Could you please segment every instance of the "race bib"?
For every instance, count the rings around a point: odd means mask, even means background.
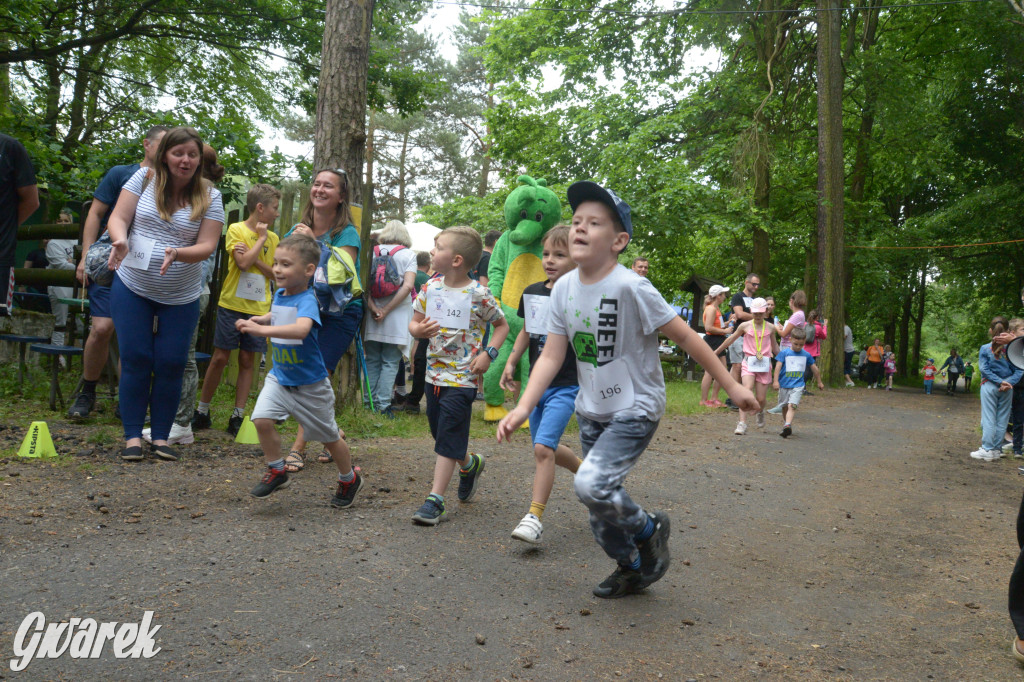
[[[272,305],[271,310],[271,326],[282,326],[292,324],[297,322],[298,316],[297,314],[298,310],[295,306],[288,306]],[[276,345],[287,345],[291,346],[302,345],[303,340],[299,339],[286,339],[271,337],[272,343]]]
[[[785,358],[785,370],[786,374],[798,374],[803,375],[806,370],[807,362],[807,358],[802,356],[789,356]]]
[[[746,356],[745,360],[748,371],[755,373],[760,372],[770,372],[771,370],[770,358],[766,356],[762,357],[759,361],[755,356]]]
[[[472,301],[472,294],[468,292],[457,292],[434,289],[428,289],[426,303],[426,316],[439,323],[442,328],[453,330],[469,330]]]
[[[528,333],[532,334],[543,335],[547,334],[547,324],[548,308],[550,301],[550,296],[545,296],[533,294],[523,295],[525,319],[525,328]]]
[[[148,270],[150,262],[156,243],[155,239],[144,237],[140,235],[132,235],[129,240],[129,245],[128,252],[122,261],[122,265],[141,270]]]
[[[236,286],[235,296],[242,299],[259,302],[266,302],[266,279],[262,274],[254,273],[241,273],[237,287]]]
[[[580,383],[582,390],[580,394],[584,399],[584,404],[587,410],[595,414],[605,415],[631,408],[635,402],[633,384],[624,361],[619,359],[602,366],[596,367],[588,363],[577,362]]]

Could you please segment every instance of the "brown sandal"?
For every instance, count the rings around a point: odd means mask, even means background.
[[[289,473],[295,473],[303,470],[304,466],[304,461],[300,452],[293,450],[291,450],[285,459],[285,470]]]

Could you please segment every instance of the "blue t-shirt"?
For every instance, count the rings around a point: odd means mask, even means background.
[[[814,357],[804,349],[796,353],[789,347],[783,349],[776,357],[776,361],[782,364],[779,381],[780,388],[792,389],[805,386],[804,376],[806,369],[815,363]]]
[[[102,178],[93,196],[96,199],[108,205],[108,209],[101,221],[101,233],[105,228],[123,187],[127,182],[141,167],[139,163],[134,164],[113,166]]]
[[[321,325],[318,303],[312,290],[308,289],[298,294],[290,296],[284,294],[284,288],[276,290],[271,307],[271,326],[293,324],[300,318],[311,318],[314,323],[308,335],[303,340],[271,338],[273,349],[272,353],[273,367],[271,371],[280,384],[286,386],[299,386],[317,383],[329,376],[322,357],[318,341],[318,331]]]
[[[318,240],[329,244],[333,247],[338,248],[346,246],[354,248],[356,252],[355,264],[358,269],[359,265],[359,257],[361,250],[361,241],[359,232],[354,225],[348,224],[343,230],[332,238],[329,231],[324,233]],[[363,306],[362,298],[355,298],[348,305],[361,307]],[[295,225],[282,237],[286,238],[294,232]],[[337,313],[330,313],[330,315],[337,315]],[[309,285],[312,286],[312,278]]]

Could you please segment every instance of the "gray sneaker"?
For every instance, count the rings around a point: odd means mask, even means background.
[[[762,410],[757,413],[756,418],[756,426],[759,428],[764,428],[766,424],[765,419],[765,410]]]

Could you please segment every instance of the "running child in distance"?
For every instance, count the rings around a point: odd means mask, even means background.
[[[787,439],[792,433],[792,424],[805,387],[805,374],[809,365],[816,380],[819,390],[825,390],[814,357],[804,349],[806,333],[801,326],[790,331],[790,347],[782,349],[776,359],[773,387],[778,391],[778,406],[782,408],[784,424],[779,436]]]
[[[266,315],[237,320],[235,324],[239,332],[270,338],[273,345],[273,367],[268,374],[253,410],[252,417],[268,467],[265,475],[249,494],[260,499],[290,484],[275,423],[292,415],[303,428],[309,439],[323,442],[339,471],[337,490],[330,502],[332,507],[343,508],[351,505],[363,482],[358,472],[353,470],[349,449],[335,420],[333,391],[318,343],[320,320],[317,299],[308,285],[320,259],[320,245],[305,235],[294,235],[281,240],[275,254],[273,272],[277,287],[270,312]]]
[[[731,335],[717,348],[716,355],[720,355],[736,341],[742,337],[744,356],[741,369],[741,379],[743,386],[749,390],[755,391],[759,407],[756,417],[757,428],[765,428],[765,411],[767,389],[772,380],[771,358],[778,353],[779,347],[776,338],[777,328],[766,321],[767,304],[764,298],[754,298],[750,304],[751,320],[741,323]],[[738,436],[747,432],[746,411],[741,408],[739,412],[739,421],[734,432]]]
[[[508,440],[534,409],[561,368],[570,343],[576,354],[580,389],[575,405],[584,460],[574,479],[576,495],[590,509],[590,522],[596,541],[616,563],[616,569],[593,590],[600,598],[617,598],[638,592],[663,577],[669,566],[669,517],[663,513],[649,514],[629,496],[621,484],[651,440],[665,409],[665,387],[658,352],[658,334],[660,330],[707,369],[741,408],[753,411],[758,405],[752,393],[735,382],[707,344],[680,319],[649,282],[617,263],[633,234],[629,206],[614,193],[592,182],[577,182],[568,189],[568,198],[573,211],[568,253],[579,267],[560,278],[551,291],[546,343],[518,405],[498,424],[497,440]]]

